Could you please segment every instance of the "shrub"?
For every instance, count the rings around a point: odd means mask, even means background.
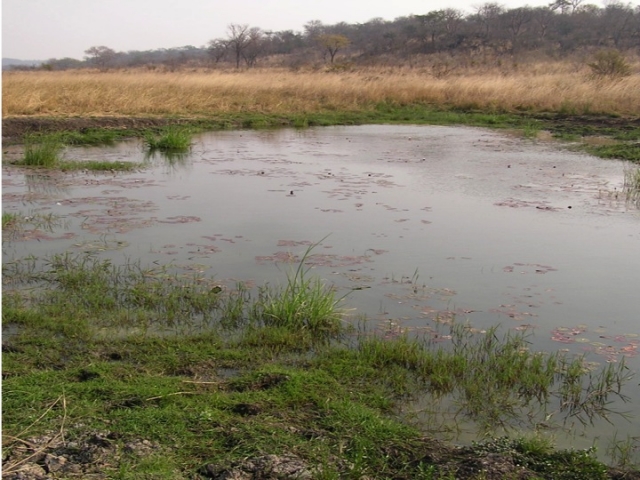
[[[602,78],[606,77],[611,78],[620,78],[628,76],[631,74],[631,69],[630,65],[624,57],[619,51],[612,49],[599,50],[594,55],[594,61],[587,64],[591,69],[593,78]]]

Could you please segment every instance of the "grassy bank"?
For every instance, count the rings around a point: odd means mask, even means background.
[[[240,71],[189,71],[169,73],[153,73],[140,71],[94,72],[11,72],[3,74],[3,143],[23,143],[25,134],[49,135],[54,132],[64,145],[85,145],[108,144],[129,136],[143,137],[151,148],[157,149],[177,125],[194,133],[205,130],[292,127],[393,123],[452,125],[457,124],[517,130],[533,139],[544,129],[554,137],[579,143],[583,138],[606,137],[610,142],[601,145],[583,144],[578,147],[602,157],[640,161],[640,109],[636,94],[640,89],[640,77],[634,75],[618,80],[593,79],[586,68],[559,62],[505,71],[471,71],[446,78],[436,78],[421,69],[395,69],[373,68],[350,71],[295,72],[275,69]]]
[[[364,326],[346,322],[343,299],[324,281],[311,276],[302,264],[284,280],[252,291],[241,285],[220,285],[210,278],[173,272],[167,267],[144,268],[137,263],[118,266],[91,256],[64,255],[40,259],[30,258],[3,264],[3,420],[4,472],[8,474],[28,468],[66,478],[103,474],[110,478],[208,478],[250,472],[257,478],[307,478],[485,479],[500,478],[579,479],[613,479],[616,472],[595,459],[593,451],[556,451],[544,435],[518,436],[526,418],[544,418],[561,429],[566,418],[590,419],[610,415],[609,401],[621,395],[627,378],[623,364],[594,370],[579,357],[528,351],[525,335],[501,335],[496,329],[479,336],[460,325],[452,327],[448,344],[436,344],[418,337],[385,338]],[[488,440],[468,447],[451,447],[433,438],[429,427],[443,415],[451,415],[446,426],[455,428],[457,416],[483,426]],[[431,399],[434,416],[417,423],[400,414],[402,404],[417,397]],[[513,438],[491,438],[497,425],[513,432]],[[454,400],[455,410],[449,413],[437,406],[446,398]],[[630,456],[619,454],[615,460],[629,464]]]

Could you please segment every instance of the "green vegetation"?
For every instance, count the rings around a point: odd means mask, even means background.
[[[624,176],[623,191],[625,195],[626,200],[640,207],[640,167],[627,167],[624,172]]]
[[[344,324],[335,291],[309,275],[302,262],[283,286],[260,289],[256,298],[244,284],[228,287],[209,278],[164,267],[146,268],[134,263],[118,266],[91,255],[57,255],[45,259],[29,258],[3,263],[3,427],[5,471],[17,470],[25,460],[24,445],[42,445],[42,452],[73,458],[78,449],[89,452],[85,462],[74,462],[85,476],[98,471],[112,478],[196,478],[197,472],[205,476],[266,455],[293,456],[314,472],[313,478],[482,478],[496,460],[513,478],[524,469],[541,479],[606,478],[607,468],[595,459],[592,451],[554,451],[547,439],[498,439],[463,448],[447,447],[401,419],[398,408],[411,398],[430,398],[434,418],[468,418],[491,432],[491,426],[519,429],[527,418],[547,420],[561,426],[564,418],[580,418],[585,422],[612,414],[606,409],[628,379],[625,366],[616,363],[592,372],[580,357],[530,352],[523,334],[498,336],[497,328],[480,335],[459,324],[452,327],[450,344],[434,344],[428,339],[403,336],[385,339],[363,328],[358,332]],[[452,399],[453,410],[440,408],[440,399]]]
[[[62,171],[70,171],[85,170],[97,172],[117,171],[126,172],[133,171],[143,167],[143,164],[133,162],[121,161],[62,161],[57,164],[56,168]]]
[[[168,127],[163,131],[159,137],[152,133],[148,132],[145,134],[144,139],[148,149],[151,151],[158,150],[164,152],[186,152],[191,148],[192,140],[192,132],[189,128],[173,127]]]
[[[43,135],[27,135],[24,139],[24,156],[22,160],[14,163],[19,166],[38,167],[68,171],[86,170],[93,171],[131,171],[141,167],[142,165],[131,162],[117,161],[113,162],[105,161],[74,161],[64,160],[60,155],[66,145],[82,145],[91,144],[91,140],[85,143],[80,134],[76,135],[72,132],[63,132]],[[113,141],[114,136],[108,135],[103,136],[96,133],[93,140],[111,138],[108,143]],[[104,144],[100,141],[96,140],[97,144]]]
[[[58,216],[51,213],[46,214],[38,213],[33,213],[25,214],[21,212],[14,213],[2,212],[2,237],[3,241],[16,237],[14,236],[25,235],[28,231],[43,230],[49,232],[53,231],[54,227],[59,227],[63,223]]]
[[[120,140],[128,136],[127,132],[111,129],[89,129],[83,128],[82,131],[69,131],[61,132],[58,137],[63,144],[68,145],[95,146],[107,145],[111,145]]]
[[[350,111],[330,111],[283,115],[279,114],[234,113],[222,114],[207,118],[197,118],[163,119],[165,126],[154,126],[151,131],[142,120],[137,123],[124,122],[129,127],[116,129],[112,127],[62,131],[54,133],[28,136],[23,140],[33,148],[40,149],[40,145],[58,145],[58,150],[63,145],[96,145],[107,144],[129,137],[144,138],[149,154],[153,155],[158,152],[165,156],[177,156],[167,159],[173,162],[180,161],[191,145],[193,134],[204,131],[290,127],[303,128],[318,126],[371,124],[379,123],[400,124],[449,125],[464,125],[521,131],[524,138],[535,138],[541,130],[549,130],[554,138],[566,141],[579,141],[584,137],[601,136],[616,140],[613,144],[596,146],[584,144],[578,147],[603,158],[616,158],[636,162],[640,161],[640,129],[633,124],[616,118],[595,118],[520,114],[478,111],[478,106],[469,105],[463,110],[445,110],[423,105],[382,102],[365,109]],[[119,162],[113,165],[106,163],[98,167],[82,162],[62,162],[58,159],[52,165],[66,169],[113,170],[135,169],[142,166]],[[161,120],[153,120],[152,124],[157,125]],[[40,160],[34,164],[43,164]]]
[[[24,157],[21,163],[27,166],[31,166],[53,168],[60,160],[60,154],[64,146],[57,136],[49,136],[36,139],[34,136],[26,136],[24,143]]]
[[[18,223],[19,219],[19,215],[15,213],[7,213],[3,212],[2,215],[2,229],[5,230],[5,229],[14,227]]]
[[[620,143],[609,145],[589,146],[585,149],[590,153],[601,158],[612,158],[630,161],[631,162],[640,163],[640,143],[636,142],[626,142],[624,143]]]

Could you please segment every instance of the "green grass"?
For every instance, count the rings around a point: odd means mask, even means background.
[[[630,166],[624,169],[624,181],[622,190],[627,201],[640,208],[640,167]]]
[[[84,129],[81,131],[67,131],[57,134],[60,141],[66,145],[83,146],[94,146],[113,145],[117,141],[125,138],[129,134],[126,132],[121,132],[117,130],[109,129]]]
[[[130,172],[144,167],[144,165],[140,163],[121,161],[62,161],[57,165],[57,169],[64,171],[75,171],[84,170],[96,172],[109,172],[113,171],[124,172]]]
[[[579,358],[528,351],[523,335],[498,337],[496,330],[476,336],[463,326],[453,328],[451,345],[442,348],[419,338],[400,337],[386,341],[366,331],[347,337],[335,293],[301,266],[289,275],[285,286],[255,297],[244,286],[224,287],[205,277],[172,273],[169,267],[144,268],[135,263],[119,266],[91,255],[58,255],[42,259],[32,258],[3,263],[2,323],[5,330],[3,360],[3,429],[6,453],[18,452],[23,440],[58,431],[56,442],[84,442],[97,432],[110,432],[103,470],[110,478],[191,478],[207,464],[224,469],[247,458],[267,454],[294,454],[317,469],[317,478],[484,478],[458,475],[465,463],[495,452],[527,466],[541,478],[596,478],[605,467],[588,452],[557,452],[541,440],[498,441],[461,449],[441,444],[396,414],[398,406],[407,399],[427,396],[456,398],[459,414],[504,425],[516,416],[527,417],[526,408],[548,414],[544,405],[561,406],[564,414],[585,417],[609,414],[605,407],[626,380],[622,368],[611,365],[600,372],[588,372]],[[155,448],[141,457],[127,452],[126,445],[145,439]]]
[[[66,132],[46,135],[30,135],[24,138],[24,158],[14,164],[18,165],[32,167],[40,167],[65,171],[72,171],[85,170],[98,172],[109,171],[131,171],[142,167],[142,164],[131,162],[117,161],[113,162],[107,161],[74,161],[64,160],[61,155],[65,145],[82,144],[86,144],[74,138],[73,132]],[[98,142],[95,144],[104,144],[104,142]]]
[[[55,136],[37,138],[33,137],[25,137],[24,156],[20,164],[27,166],[42,167],[53,168],[60,160],[60,155],[65,145]]]
[[[2,226],[3,230],[8,228],[12,228],[17,225],[17,224],[19,220],[19,214],[15,213],[2,212]]]
[[[309,247],[301,259],[295,272],[288,275],[287,282],[284,287],[278,287],[266,286],[260,290],[259,299],[254,309],[255,319],[264,326],[271,327],[281,327],[298,332],[308,331],[313,336],[319,338],[329,338],[343,331],[344,327],[342,320],[343,313],[339,310],[339,304],[343,298],[336,298],[335,289],[326,286],[318,277],[309,277],[309,269],[304,266],[305,261],[311,251],[317,244]]]
[[[170,127],[163,130],[159,136],[151,132],[147,132],[144,137],[146,145],[149,151],[176,152],[186,152],[191,148],[192,142],[192,132],[189,128],[183,127]]]
[[[19,212],[13,213],[3,212],[2,217],[2,227],[3,241],[12,239],[17,235],[23,234],[29,230],[43,230],[51,233],[56,227],[62,227],[63,223],[60,218],[52,213],[45,214],[36,212],[28,213]]]
[[[640,143],[636,142],[627,142],[625,143],[621,143],[610,145],[589,146],[585,149],[592,154],[602,158],[611,158],[625,160],[636,163],[640,163]]]

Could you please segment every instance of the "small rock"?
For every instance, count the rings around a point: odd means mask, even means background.
[[[50,473],[59,471],[64,468],[64,467],[67,462],[67,458],[63,456],[56,456],[48,453],[45,457],[44,462],[47,468]]]

